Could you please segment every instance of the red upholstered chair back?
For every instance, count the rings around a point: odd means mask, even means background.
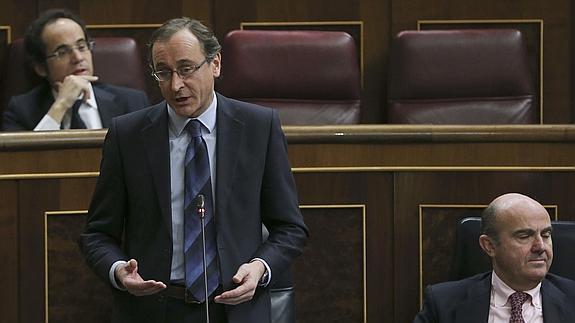
[[[523,124],[538,123],[539,119],[537,96],[535,90],[535,80],[529,69],[526,45],[521,33],[516,30],[489,30],[404,31],[398,34],[393,43],[389,60],[388,103],[387,117],[389,123],[423,124]]]
[[[359,64],[355,44],[351,36],[343,32],[303,31],[254,31],[239,30],[230,32],[224,39],[222,54],[222,73],[217,82],[217,88],[219,92],[229,97],[278,109],[283,124],[299,125],[308,124],[350,124],[359,123],[361,90]]]
[[[99,77],[99,81],[116,85],[129,87],[145,91],[145,72],[142,68],[142,58],[134,39],[126,37],[101,37],[99,38],[93,38],[95,45],[93,52],[94,74]],[[9,51],[8,64],[6,71],[6,82],[2,93],[6,103],[11,96],[24,93],[41,83],[43,78],[38,77],[26,61],[26,58],[23,39],[18,39],[11,43]]]

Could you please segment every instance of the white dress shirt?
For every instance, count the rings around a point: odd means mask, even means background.
[[[489,318],[488,323],[509,323],[511,315],[511,305],[508,299],[510,295],[516,292],[501,280],[493,270],[492,275],[492,284],[490,302]],[[543,323],[543,316],[541,294],[540,292],[541,284],[540,282],[536,287],[530,290],[523,291],[531,296],[523,305],[522,310],[523,316],[525,323]]]
[[[188,132],[183,129],[191,119],[182,117],[176,114],[173,109],[168,106],[169,126],[170,160],[172,220],[173,246],[171,274],[170,281],[184,281],[185,276],[184,253],[183,247],[184,243],[184,196],[185,156],[188,145],[192,139]],[[216,169],[215,165],[216,158],[215,154],[216,142],[216,112],[217,100],[214,93],[214,99],[205,112],[197,118],[202,125],[201,130],[203,138],[207,146],[211,177],[212,195],[215,204]]]

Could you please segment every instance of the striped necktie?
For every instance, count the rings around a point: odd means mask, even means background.
[[[184,212],[184,243],[185,275],[186,287],[196,300],[203,302],[206,298],[204,286],[203,253],[201,230],[201,223],[196,204],[198,195],[203,194],[205,201],[205,217],[206,257],[208,277],[208,297],[217,289],[220,280],[218,267],[215,222],[213,207],[210,168],[207,147],[201,135],[201,123],[197,120],[190,120],[185,128],[191,136],[191,140],[187,148],[185,158],[185,181]]]

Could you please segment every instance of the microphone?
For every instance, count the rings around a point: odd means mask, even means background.
[[[196,205],[197,213],[200,218],[201,226],[202,246],[203,254],[202,252],[203,260],[204,279],[205,301],[206,323],[210,323],[209,312],[208,289],[207,263],[206,249],[205,230],[204,226],[205,218],[205,198],[203,194],[199,194],[196,199]]]

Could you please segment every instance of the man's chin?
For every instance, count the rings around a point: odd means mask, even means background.
[[[548,270],[546,266],[547,265],[543,265],[545,266],[539,267],[530,268],[527,274],[530,280],[533,281],[540,281],[544,279],[547,274]]]
[[[180,116],[188,118],[191,117],[197,117],[198,112],[199,108],[194,105],[188,103],[187,101],[185,105],[181,102],[170,102],[170,105],[176,114]]]

